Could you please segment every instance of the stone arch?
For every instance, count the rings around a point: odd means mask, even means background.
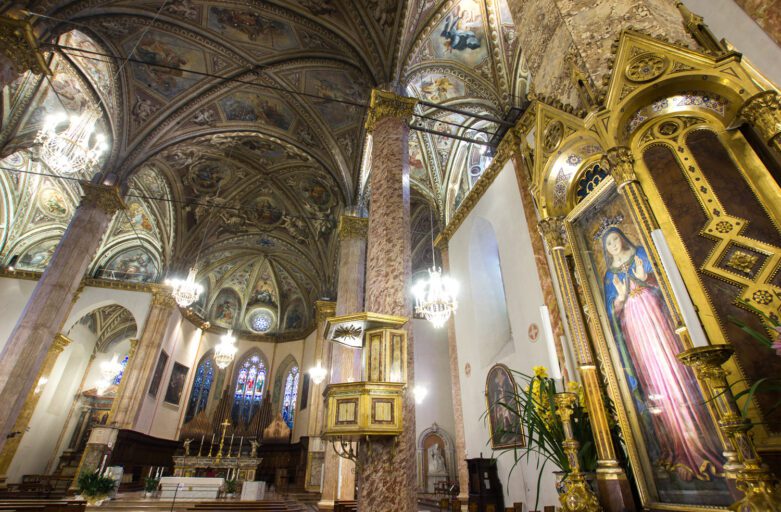
[[[455,446],[452,438],[450,434],[436,423],[422,431],[417,440],[418,478],[419,492],[432,493],[434,481],[438,477],[429,478],[428,456],[428,451],[435,444],[439,445],[443,455],[447,473],[447,480],[451,481],[455,481],[456,477],[455,454]]]

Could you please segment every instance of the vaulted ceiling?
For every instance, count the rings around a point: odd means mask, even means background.
[[[527,78],[505,0],[440,1],[352,0],[199,1],[87,0],[72,2],[46,0],[29,4],[28,11],[47,15],[36,22],[57,66],[51,84],[27,75],[11,86],[11,101],[2,103],[7,122],[0,135],[3,154],[29,146],[44,114],[63,108],[74,111],[99,101],[105,113],[99,124],[113,142],[104,168],[124,178],[146,175],[145,181],[134,178],[137,201],[133,233],[144,235],[144,216],[157,233],[147,232],[148,251],[160,260],[155,279],[183,273],[198,260],[198,278],[208,291],[194,309],[214,324],[260,334],[291,336],[307,331],[313,323],[311,305],[316,298],[334,296],[336,273],[336,222],[343,209],[357,205],[366,175],[361,176],[366,136],[363,123],[371,87],[397,83],[410,95],[423,100],[414,124],[441,135],[412,130],[410,138],[410,169],[416,200],[416,259],[424,262],[431,214],[440,224],[450,217],[487,161],[479,147],[447,135],[489,140],[498,125],[484,118],[500,118],[525,95]],[[111,253],[92,268],[105,273]],[[460,112],[438,109],[436,103]]]

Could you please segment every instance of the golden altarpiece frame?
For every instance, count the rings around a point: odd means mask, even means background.
[[[718,427],[725,414],[714,405],[712,389],[693,370],[678,362],[677,355],[698,343],[729,344],[736,353],[725,365],[736,392],[765,375],[779,375],[781,359],[742,332],[728,317],[736,317],[760,331],[770,327],[744,303],[769,315],[781,316],[781,188],[781,111],[777,91],[738,54],[725,47],[699,53],[627,29],[618,38],[607,93],[582,116],[535,98],[513,132],[519,173],[525,173],[540,217],[540,231],[546,240],[593,421],[599,462],[598,483],[626,480],[611,439],[605,396],[610,397],[643,508],[658,510],[710,510],[727,507],[744,495],[736,489],[742,464],[733,438]],[[754,443],[773,467],[781,454],[781,413],[769,412],[776,397],[764,397],[750,403],[749,414],[754,423]],[[668,277],[661,253],[672,254],[683,281]],[[698,313],[687,317],[677,299],[686,290]]]

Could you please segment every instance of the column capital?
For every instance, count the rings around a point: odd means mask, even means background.
[[[630,148],[621,146],[608,149],[602,162],[615,181],[619,188],[628,183],[634,181],[638,181],[634,169],[635,160]]]
[[[62,352],[72,341],[67,337],[61,333],[58,333],[55,337],[52,345],[50,349],[58,354]]]
[[[176,302],[171,293],[171,289],[169,287],[161,285],[155,285],[152,289],[152,306],[156,306],[167,309],[175,307]]]
[[[335,315],[336,307],[336,302],[331,301],[315,300],[316,322],[319,324],[325,321],[325,319],[329,318]]]
[[[397,95],[391,92],[378,89],[373,89],[371,93],[371,100],[366,125],[367,131],[372,132],[377,122],[385,118],[390,117],[398,118],[408,122],[413,113],[418,100],[413,98],[405,97]]]
[[[746,120],[759,131],[760,134],[768,144],[774,144],[781,147],[781,96],[775,91],[764,91],[753,96],[747,100],[739,110],[738,115]]]
[[[84,193],[80,206],[87,206],[99,209],[112,216],[116,211],[127,209],[117,186],[109,186],[91,183],[83,180],[80,183]]]
[[[346,215],[341,215],[338,227],[338,234],[339,240],[352,239],[366,239],[368,230],[368,218]]]
[[[0,16],[0,47],[3,55],[9,59],[17,73],[22,74],[28,71],[38,74],[42,73],[48,75],[52,74],[38,45],[30,23],[25,20],[16,19],[6,16]]]
[[[548,217],[538,221],[538,230],[548,246],[550,251],[561,250],[565,250],[568,242],[566,237],[566,233],[564,228],[563,217]]]

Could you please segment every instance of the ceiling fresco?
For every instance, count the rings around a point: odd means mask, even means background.
[[[304,334],[312,328],[314,300],[335,295],[338,216],[371,196],[365,185],[369,166],[367,136],[363,125],[371,88],[396,83],[408,94],[428,103],[419,105],[414,126],[440,134],[411,129],[409,140],[410,169],[413,192],[413,260],[424,269],[430,256],[431,212],[437,231],[452,215],[490,159],[478,146],[454,137],[489,140],[498,125],[474,115],[500,119],[525,96],[528,78],[505,0],[275,0],[264,2],[208,0],[133,1],[129,0],[39,0],[27,8],[50,17],[39,20],[41,33],[61,46],[49,54],[54,74],[49,82],[26,74],[8,88],[10,101],[2,101],[4,123],[0,131],[4,167],[47,174],[30,147],[45,114],[65,109],[74,112],[96,103],[104,110],[98,126],[112,141],[104,166],[128,183],[127,211],[116,217],[89,270],[93,276],[150,283],[185,274],[193,264],[207,292],[193,309],[219,329],[234,328],[249,334],[284,338]],[[0,182],[3,200],[0,257],[6,263],[15,256],[21,269],[43,270],[75,209],[80,192],[71,180],[3,171]]]

